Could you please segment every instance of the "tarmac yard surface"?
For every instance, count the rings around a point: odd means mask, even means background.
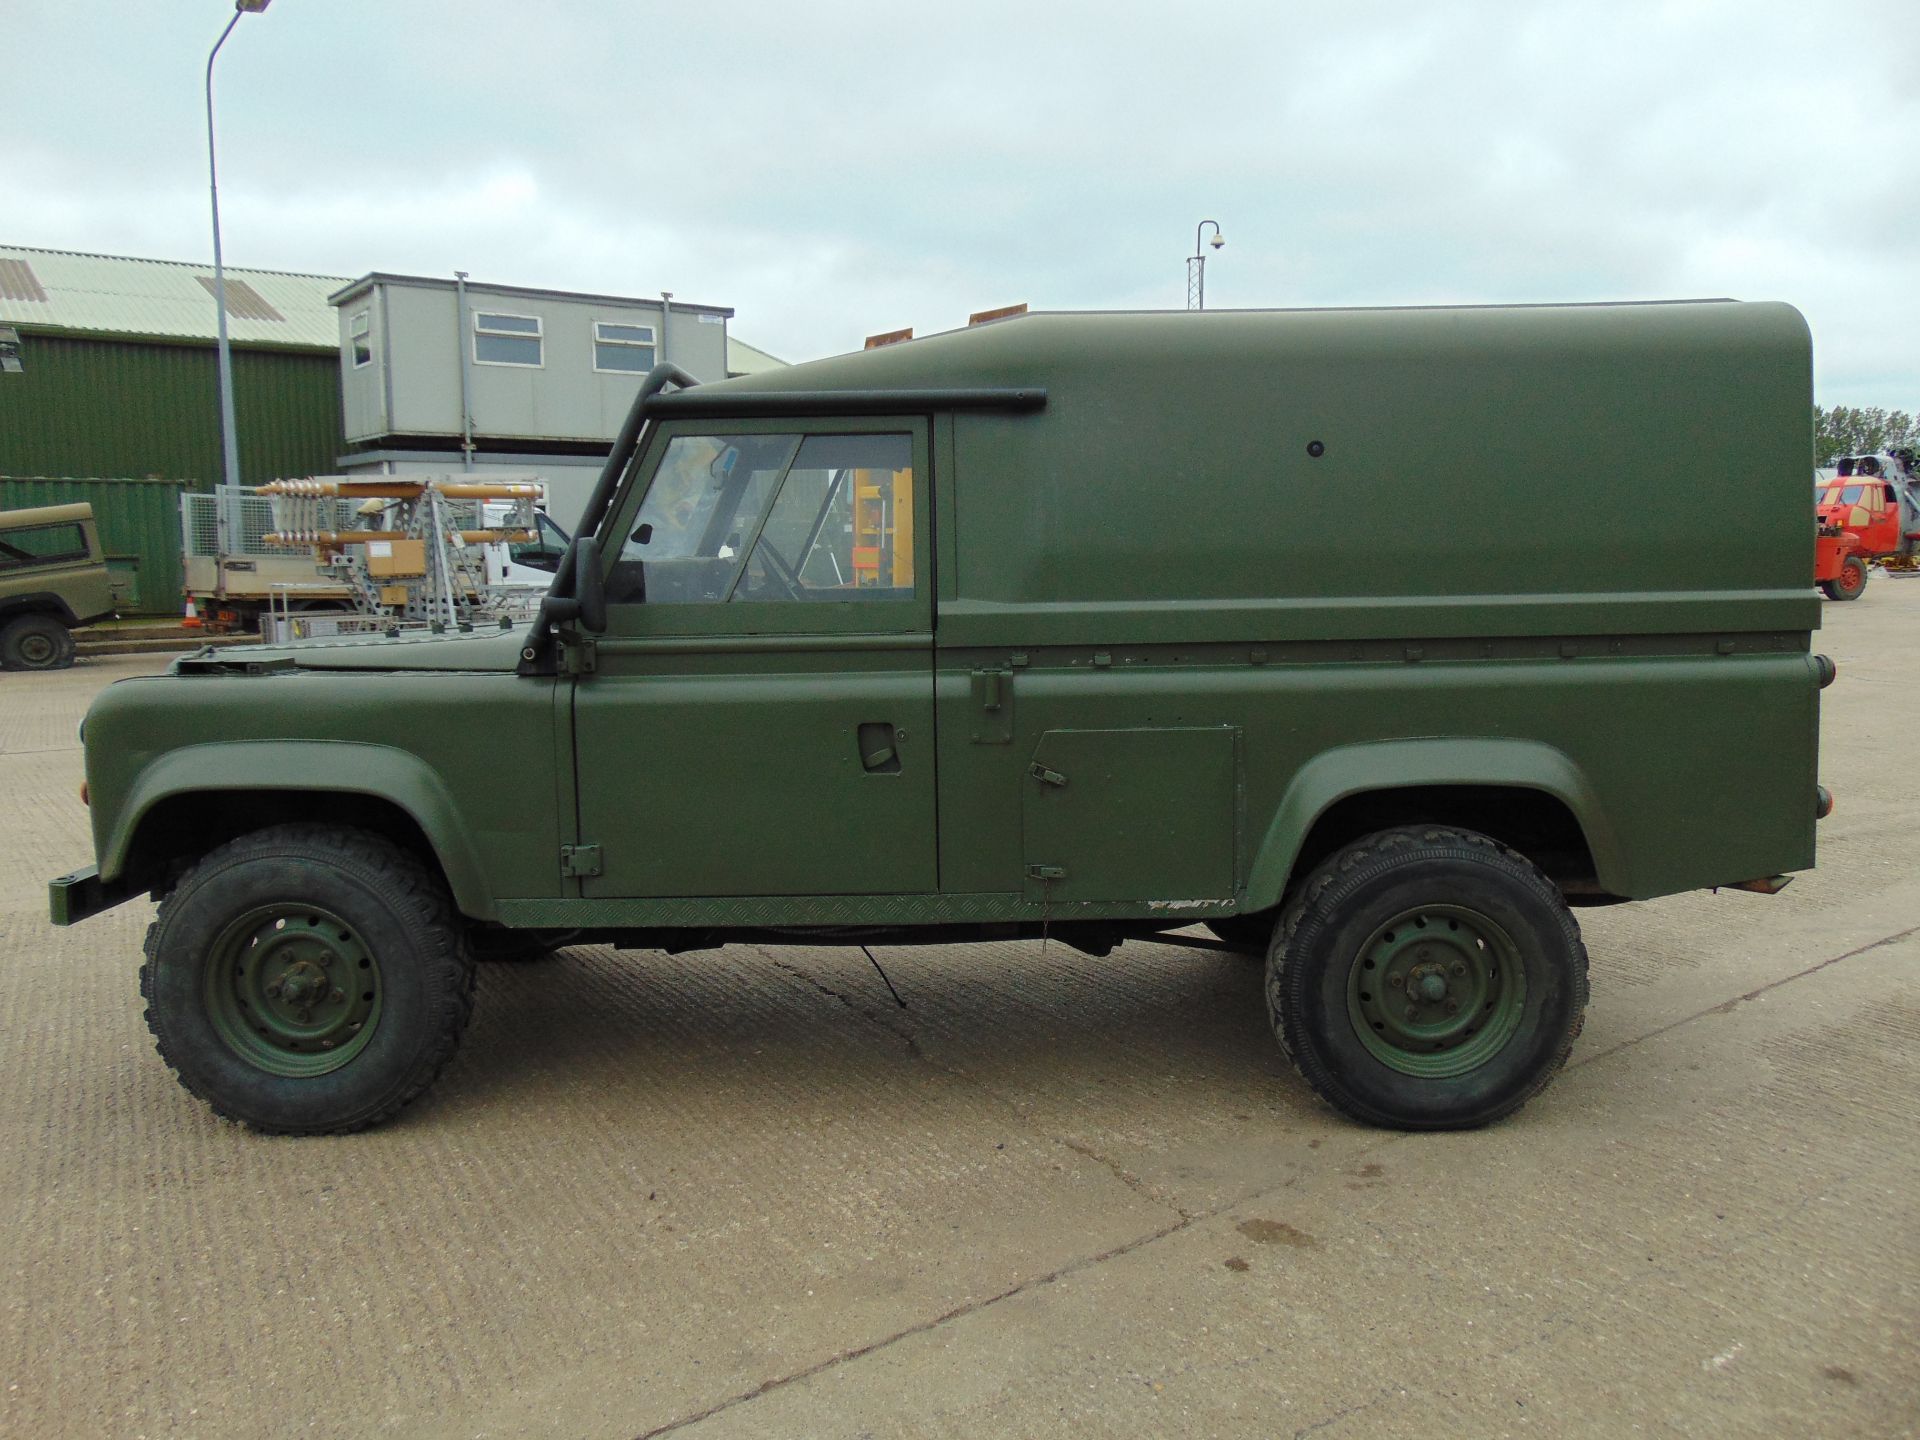
[[[1842,667],[1825,699],[1822,774],[1839,804],[1821,828],[1821,866],[1775,898],[1723,891],[1581,914],[1593,962],[1593,1008],[1569,1070],[1516,1118],[1482,1133],[1406,1137],[1344,1123],[1293,1077],[1264,1026],[1258,966],[1230,956],[1133,943],[1104,961],[1036,943],[879,951],[910,1008],[900,1011],[858,950],[737,948],[680,958],[579,947],[545,963],[483,967],[477,1016],[458,1059],[431,1093],[382,1130],[335,1140],[265,1139],[220,1121],[178,1087],[151,1049],[135,984],[145,902],[62,932],[46,924],[45,881],[89,858],[74,725],[100,685],[160,667],[146,656],[0,680],[0,1436],[796,1436],[1210,1435],[1352,1437],[1532,1434],[1914,1435],[1920,1432],[1920,924],[1914,715],[1920,714],[1920,581],[1875,578],[1861,602],[1829,605],[1817,645]]]

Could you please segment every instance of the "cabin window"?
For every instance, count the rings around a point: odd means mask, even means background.
[[[597,320],[594,324],[594,370],[602,372],[629,373],[644,373],[654,368],[656,353],[656,337],[654,327]]]
[[[796,454],[731,599],[769,601],[908,599],[914,595],[914,539],[912,444],[908,434],[839,434],[808,436]]]
[[[88,557],[88,548],[83,528],[79,524],[64,523],[52,525],[0,531],[0,570],[67,561],[83,560]]]
[[[904,600],[915,596],[912,435],[905,433],[677,435],[656,470],[643,505],[608,582],[608,599],[647,604]]]
[[[364,310],[352,315],[350,322],[350,343],[352,368],[357,369],[371,365],[372,355],[370,340],[370,312]]]
[[[608,600],[660,604],[724,602],[737,580],[746,549],[801,438],[794,434],[681,435],[672,440],[654,475],[635,526],[624,543],[621,558],[608,582]]]
[[[542,321],[537,317],[495,312],[475,311],[474,319],[473,356],[475,363],[538,368],[543,364]]]

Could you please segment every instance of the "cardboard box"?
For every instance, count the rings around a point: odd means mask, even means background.
[[[368,573],[375,578],[424,576],[426,572],[425,540],[416,538],[398,538],[391,540],[369,541],[367,545]]]

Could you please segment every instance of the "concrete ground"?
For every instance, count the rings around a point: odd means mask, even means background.
[[[1920,879],[1914,874],[1920,581],[1876,580],[1860,603],[1828,606],[1820,644],[1843,668],[1827,699],[1823,775],[1840,802],[1821,832],[1821,867],[1778,897],[1705,893],[1583,915],[1594,964],[1592,1014],[1569,1071],[1518,1117],[1481,1134],[1400,1136],[1345,1124],[1306,1092],[1265,1033],[1256,968],[1234,958],[1141,943],[1104,962],[1036,943],[881,952],[910,1009],[899,1011],[858,951],[736,949],[677,958],[581,948],[545,964],[485,968],[477,1017],[460,1057],[431,1094],[382,1131],[335,1140],[264,1139],[221,1122],[177,1087],[150,1047],[134,982],[145,903],[62,932],[45,923],[45,880],[89,858],[73,725],[103,683],[158,667],[149,658],[87,662],[65,675],[0,677],[0,1242],[0,1435],[953,1436],[1920,1435]]]

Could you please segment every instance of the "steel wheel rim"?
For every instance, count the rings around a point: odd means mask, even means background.
[[[209,1020],[226,1045],[250,1065],[272,1075],[297,1078],[326,1074],[347,1064],[369,1044],[381,1012],[380,967],[356,931],[332,912],[316,906],[279,903],[253,908],[227,925],[210,947],[204,970],[203,1000]]]
[[[34,632],[23,636],[20,642],[20,655],[25,664],[36,667],[46,665],[52,661],[56,653],[56,647],[52,638],[42,633]]]
[[[1406,910],[1377,928],[1353,956],[1348,979],[1348,1012],[1357,1036],[1372,1056],[1401,1073],[1423,1078],[1453,1078],[1479,1068],[1501,1050],[1518,1030],[1525,1008],[1526,982],[1519,949],[1505,929],[1481,912],[1455,905],[1427,905]]]

